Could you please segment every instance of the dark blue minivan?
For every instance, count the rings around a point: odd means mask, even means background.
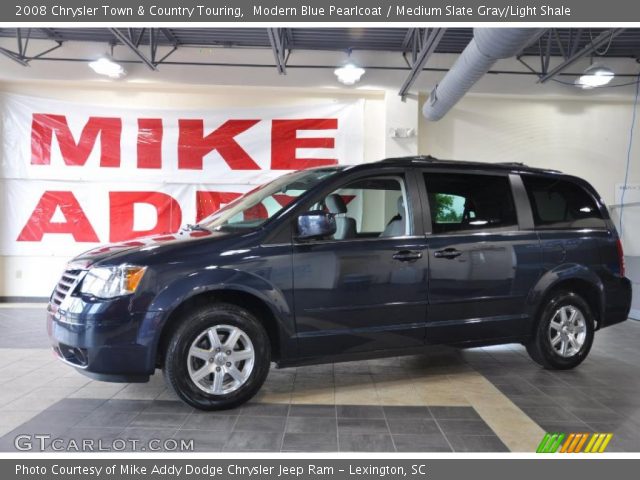
[[[596,191],[586,181],[554,171],[535,169],[519,164],[492,164],[435,160],[430,157],[410,157],[354,166],[317,168],[284,175],[229,204],[195,226],[190,224],[175,234],[104,246],[78,256],[67,266],[48,304],[48,331],[58,358],[92,377],[108,381],[145,382],[159,367],[180,398],[198,409],[228,409],[249,400],[263,384],[272,361],[280,367],[416,353],[434,343],[466,347],[516,342],[524,344],[533,359],[545,368],[568,369],[579,365],[589,353],[596,330],[626,320],[631,305],[631,285],[624,275],[623,251],[612,220]]]

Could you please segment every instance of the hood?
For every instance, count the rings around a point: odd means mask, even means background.
[[[151,236],[138,238],[123,242],[103,245],[87,251],[74,258],[70,263],[81,268],[87,268],[97,263],[126,256],[128,257],[132,256],[139,257],[136,253],[144,254],[146,252],[157,254],[159,250],[167,250],[190,243],[206,240],[215,240],[238,235],[227,232],[199,231],[191,231],[183,230],[177,233]]]

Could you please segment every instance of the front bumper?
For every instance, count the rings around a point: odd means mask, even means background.
[[[72,302],[60,306],[50,303],[47,309],[47,330],[55,355],[61,360],[89,377],[104,381],[127,382],[146,382],[155,369],[155,364],[152,346],[139,342],[139,331],[146,314],[129,312],[126,305],[118,305],[126,300],[118,299],[111,302],[91,303],[84,302],[81,298],[75,297]]]

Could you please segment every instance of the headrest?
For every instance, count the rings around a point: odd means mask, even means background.
[[[403,216],[405,212],[404,200],[403,196],[400,196],[397,201],[397,205],[398,213],[400,216]]]
[[[332,194],[327,196],[325,200],[325,204],[328,209],[330,213],[337,214],[347,213],[347,208],[345,203],[341,196],[337,194]]]

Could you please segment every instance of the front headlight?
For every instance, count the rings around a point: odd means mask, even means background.
[[[127,265],[121,265],[112,267],[101,267],[91,268],[87,273],[82,281],[80,288],[80,293],[93,296],[99,298],[111,298],[131,294],[135,292],[146,270],[146,267]]]

